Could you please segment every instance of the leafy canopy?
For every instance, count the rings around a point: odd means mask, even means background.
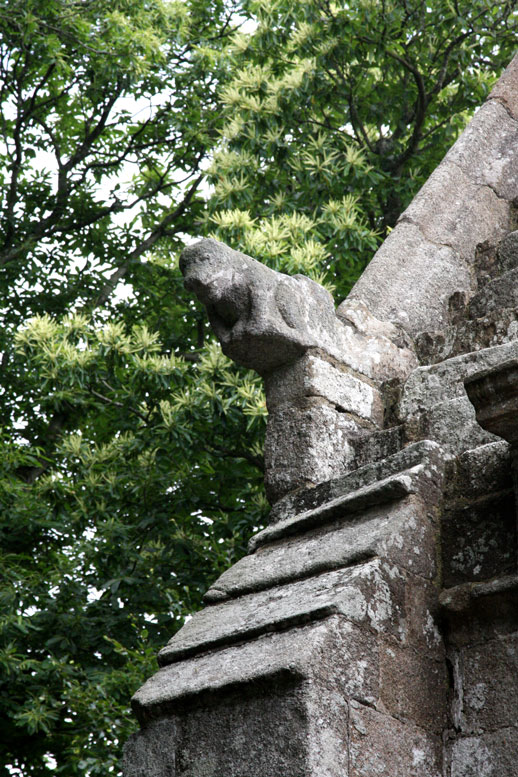
[[[193,233],[205,206],[200,190],[202,171],[223,122],[217,110],[217,86],[227,75],[226,47],[231,28],[232,5],[214,0],[167,2],[159,0],[9,0],[0,3],[1,188],[0,255],[2,386],[0,397],[0,572],[1,578],[0,659],[4,723],[0,737],[0,773],[29,775],[117,773],[121,746],[134,726],[127,706],[132,693],[155,668],[154,655],[199,603],[209,582],[243,552],[247,532],[264,515],[259,441],[265,410],[260,389],[239,375],[207,338],[206,321],[184,293],[175,257],[185,234]],[[233,463],[224,476],[215,474],[221,461]]]
[[[516,2],[391,0],[331,3],[324,0],[224,0],[0,0],[0,263],[2,383],[0,394],[0,666],[4,719],[0,741],[0,775],[116,775],[121,746],[134,727],[127,705],[131,694],[155,668],[154,655],[196,607],[211,581],[244,552],[247,535],[262,523],[267,509],[261,486],[265,405],[259,380],[228,362],[211,338],[203,312],[183,290],[176,255],[187,238],[212,233],[279,270],[309,274],[345,295],[385,233],[451,144],[510,57],[516,34]]]

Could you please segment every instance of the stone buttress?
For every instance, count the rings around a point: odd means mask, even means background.
[[[308,278],[280,274],[213,240],[205,240],[185,250],[180,263],[188,286],[204,305],[225,353],[264,377],[269,415],[265,453],[267,494],[272,504],[269,525],[251,539],[249,554],[224,573],[206,594],[206,607],[194,616],[159,653],[160,670],[136,693],[132,704],[142,728],[125,746],[124,777],[518,777],[518,583],[516,489],[518,485],[518,164],[518,61],[516,57],[461,137],[407,209],[350,294],[336,311],[330,295]]]

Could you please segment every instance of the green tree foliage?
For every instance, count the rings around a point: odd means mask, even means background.
[[[319,0],[244,0],[238,6],[222,0],[0,0],[0,198],[0,261],[2,384],[0,395],[0,667],[4,720],[0,740],[0,775],[92,775],[117,773],[121,745],[133,728],[127,699],[155,668],[155,653],[200,603],[211,580],[244,552],[247,535],[264,520],[266,506],[261,486],[265,403],[258,379],[228,362],[210,336],[203,312],[184,291],[176,259],[186,237],[212,233],[283,272],[305,272],[345,294],[387,230],[447,149],[511,55],[516,31],[516,3],[394,1],[330,3]],[[248,34],[238,29],[245,18],[251,21]]]
[[[217,86],[229,71],[225,54],[233,11],[231,4],[214,0],[167,2],[160,0],[5,0],[0,3],[1,190],[0,255],[2,386],[0,397],[0,577],[0,675],[3,725],[0,737],[0,773],[87,775],[117,773],[120,747],[134,726],[127,703],[133,691],[156,669],[155,654],[199,603],[210,581],[244,551],[245,536],[264,513],[259,439],[264,423],[263,394],[212,345],[202,349],[208,328],[183,289],[176,256],[185,233],[194,233],[205,204],[200,193],[203,165],[219,136],[222,120],[217,108]],[[123,299],[118,285],[127,283]]]

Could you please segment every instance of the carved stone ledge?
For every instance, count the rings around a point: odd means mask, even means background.
[[[486,430],[514,444],[518,442],[518,359],[512,360],[483,371],[472,376],[465,381],[465,385],[468,396],[475,409],[478,423]]]
[[[336,518],[357,514],[374,506],[387,504],[404,498],[416,490],[414,474],[409,470],[391,476],[361,488],[351,493],[336,498],[320,506],[274,524],[268,527],[252,537],[249,543],[250,553],[262,546],[301,532],[308,531],[315,526],[322,525]]]
[[[502,596],[508,596],[516,600],[518,597],[518,574],[503,576],[490,581],[488,581],[462,584],[442,591],[439,597],[439,603],[447,612],[461,612],[466,610],[479,600],[491,597]]]

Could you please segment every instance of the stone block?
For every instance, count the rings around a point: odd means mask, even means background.
[[[507,234],[503,240],[499,243],[497,251],[499,273],[506,273],[513,270],[518,269],[518,229]]]
[[[463,382],[475,374],[518,357],[518,340],[496,346],[464,354],[431,366],[418,368],[410,375],[403,388],[400,404],[401,420],[406,423],[410,434],[425,435],[441,444],[451,456],[458,455],[468,449],[494,441],[499,439],[485,431],[476,422],[475,412],[467,397]]]
[[[510,491],[480,498],[471,504],[446,510],[443,518],[441,536],[441,552],[444,586],[448,587],[471,581],[487,580],[499,575],[509,574],[516,569],[517,559],[516,512],[514,491]]]
[[[417,478],[420,490],[430,489],[430,501],[433,505],[438,492],[442,489],[444,470],[444,458],[440,446],[430,440],[421,440],[381,460],[367,464],[339,477],[311,488],[302,489],[286,496],[273,507],[269,517],[271,524],[284,520],[290,520],[295,516],[306,511],[316,509],[336,499],[400,473],[413,470],[413,478]]]
[[[153,724],[132,735],[125,745],[122,765],[124,777],[173,777],[177,774],[176,763],[176,750],[179,738],[179,728],[178,721],[172,716],[152,722]]]
[[[477,422],[474,408],[466,396],[462,396],[446,401],[437,403],[425,413],[413,418],[407,419],[407,433],[409,437],[425,437],[438,443],[446,456],[455,457],[463,452],[498,440],[496,436],[482,429]]]
[[[448,747],[448,761],[446,767],[446,777],[517,777],[518,728],[513,726],[489,733],[484,733],[474,736],[460,738]]]
[[[315,485],[344,473],[353,456],[353,450],[350,444],[350,438],[363,432],[357,421],[352,417],[314,399],[307,407],[282,406],[275,409],[269,415],[264,448],[266,494],[272,505],[287,493],[303,486]]]
[[[403,425],[400,425],[378,431],[369,432],[359,437],[351,439],[351,446],[354,452],[353,468],[358,469],[381,461],[401,451],[405,443],[404,429]]]
[[[351,568],[334,571],[209,606],[194,615],[159,653],[159,662],[164,665],[213,648],[253,638],[270,631],[280,630],[313,620],[320,620],[339,613],[356,624],[368,624],[373,630],[386,630],[397,635],[400,620],[403,616],[401,608],[403,595],[404,578],[398,569],[376,559]]]
[[[295,534],[301,534],[315,527],[328,524],[335,519],[345,519],[349,516],[354,516],[375,506],[389,504],[400,500],[417,491],[419,486],[419,468],[413,468],[418,471],[407,470],[390,476],[374,483],[361,487],[355,491],[337,497],[314,508],[277,521],[252,537],[249,542],[249,548],[252,552],[258,547]]]
[[[463,733],[476,733],[481,730],[488,731],[517,725],[518,695],[518,634],[513,634],[506,637],[463,648],[461,654],[459,678],[462,704],[460,722]]]
[[[513,487],[510,461],[509,446],[507,442],[501,440],[466,451],[458,457],[453,464],[449,475],[445,480],[445,498],[451,509],[453,505],[464,506],[480,497],[484,497],[504,491],[509,491]]]
[[[465,583],[442,591],[439,597],[439,602],[448,621],[448,639],[451,646],[458,648],[500,639],[518,632],[518,574],[500,576],[489,581]]]
[[[436,521],[437,516],[434,511],[434,506],[418,497],[410,497],[402,502],[395,504],[389,509],[385,508],[386,525],[379,533],[376,546],[376,556],[383,559],[412,574],[428,579],[434,578],[436,574],[436,560],[438,537],[438,527]]]
[[[178,774],[184,777],[253,777],[259,774],[271,777],[284,773],[305,777],[308,753],[307,718],[303,687],[278,687],[274,685],[250,696],[241,693],[233,698],[226,698],[213,706],[203,707],[190,711],[189,715],[182,716],[182,739],[178,755]]]
[[[389,323],[386,324],[384,334],[380,334],[380,322],[369,312],[365,320],[372,323],[374,332],[348,324],[349,303],[354,304],[358,301],[348,298],[337,308],[335,336],[333,347],[326,347],[326,352],[340,363],[373,380],[380,381],[396,378],[403,379],[418,365],[412,348],[408,347],[404,339],[397,335],[395,343],[390,339],[398,329]],[[368,311],[360,299],[359,303]],[[322,343],[318,346],[322,350]]]
[[[237,596],[357,563],[376,556],[386,559],[402,568],[424,577],[433,577],[435,573],[436,543],[436,528],[431,521],[426,507],[418,499],[412,498],[391,507],[377,507],[369,510],[356,520],[336,520],[326,527],[320,527],[284,540],[260,547],[252,554],[244,557],[220,576],[206,594],[205,600],[209,602]]]
[[[472,282],[468,266],[456,251],[448,245],[439,245],[427,239],[416,225],[406,222],[400,222],[381,246],[352,290],[350,296],[352,300],[362,301],[377,318],[402,325],[403,329],[413,335],[423,331],[446,327],[450,321],[450,299],[456,295],[469,295],[472,290]]]
[[[304,688],[299,685],[279,682],[272,685],[265,684],[258,692],[250,689],[205,701],[205,703],[149,723],[145,729],[134,737],[126,748],[124,763],[124,777],[251,777],[276,777],[280,774],[307,777],[308,750],[310,746]]]
[[[134,737],[126,749],[125,770],[126,777],[148,777],[144,769],[153,767],[152,777],[180,777],[206,774],[210,777],[248,777],[301,774],[317,777],[342,777],[347,774],[348,697],[372,706],[379,697],[379,665],[377,635],[369,628],[360,628],[338,615],[321,622],[308,624],[281,633],[269,633],[257,639],[199,655],[161,669],[134,695],[133,706],[143,726],[142,732]],[[264,752],[255,755],[255,747],[260,745]]]
[[[422,655],[426,655],[436,660],[442,660],[445,655],[442,628],[442,614],[439,610],[437,584],[437,580],[426,580],[414,575],[407,575],[403,594],[404,598],[402,608],[406,619],[400,623],[399,641],[404,645],[412,647]]]
[[[403,647],[394,641],[384,642],[380,647],[380,699],[377,708],[404,722],[409,722],[437,735],[441,734],[447,722],[448,680],[445,662],[411,647]],[[443,657],[437,650],[438,658]]]
[[[502,275],[486,283],[478,293],[474,295],[469,304],[469,314],[471,318],[479,318],[485,316],[495,310],[518,307],[518,267],[503,273]]]
[[[308,738],[311,744],[308,748],[307,767],[306,775],[312,775],[320,777],[348,777],[348,754],[347,741],[348,719],[348,707],[346,699],[329,689],[325,682],[313,682],[310,695],[308,694],[307,714],[308,718]]]
[[[470,401],[475,408],[477,420],[481,427],[493,434],[508,441],[513,447],[518,441],[518,426],[517,422],[518,406],[518,359],[514,359],[489,369],[476,373],[465,381],[465,388]]]
[[[515,307],[491,312],[478,319],[465,319],[441,331],[425,332],[416,337],[416,352],[422,364],[433,365],[451,358],[467,353],[496,346],[516,340],[518,335],[518,311]]]
[[[265,384],[268,409],[270,413],[279,406],[294,405],[303,397],[322,397],[339,411],[353,414],[370,421],[378,426],[382,426],[384,409],[380,393],[375,387],[312,353],[308,351],[305,355],[292,364],[284,366],[266,377]]]
[[[401,722],[395,718],[354,702],[350,703],[350,764],[349,777],[442,777],[442,746],[440,738],[414,725]]]
[[[132,705],[140,721],[145,725],[152,719],[182,709],[194,701],[224,694],[228,689],[252,687],[260,687],[266,683],[298,683],[321,675],[331,667],[330,677],[342,693],[372,704],[378,697],[378,655],[376,634],[368,628],[359,627],[337,614],[326,619],[303,624],[287,631],[268,632],[252,640],[226,646],[173,663],[158,670],[133,696]]]
[[[321,691],[325,687],[345,700],[350,698],[366,704],[374,704],[379,696],[379,659],[378,636],[371,628],[357,625],[347,620],[342,616],[334,616],[325,622],[323,634],[318,634],[316,625],[315,634],[311,640],[312,646],[311,653],[307,646],[303,651],[309,658],[302,668],[302,661],[299,671],[309,677],[311,683],[317,685]],[[298,649],[298,645],[302,643],[303,635],[293,634],[285,640],[291,644],[291,650]]]
[[[403,388],[400,404],[400,415],[405,419],[427,411],[435,405],[441,402],[459,397],[465,396],[464,381],[476,373],[518,357],[518,342],[515,341],[492,347],[463,354],[430,366],[420,367],[413,371],[407,380]]]

